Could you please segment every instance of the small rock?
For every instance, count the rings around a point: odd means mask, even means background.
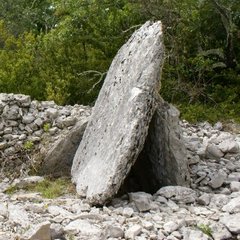
[[[132,226],[126,230],[125,234],[125,238],[128,239],[132,239],[134,240],[136,236],[137,236],[141,233],[142,229],[143,228],[139,225],[134,225]]]
[[[216,209],[217,208],[221,209],[221,208],[229,202],[229,196],[222,194],[216,194],[212,195],[212,196],[209,207]]]
[[[230,184],[230,188],[232,192],[239,192],[240,190],[240,182],[234,181],[233,180]]]
[[[131,217],[133,215],[134,211],[132,208],[128,207],[127,207],[123,209],[122,215],[126,217]]]
[[[147,211],[151,209],[152,195],[144,192],[135,192],[133,193],[129,193],[129,200],[135,203],[136,206],[139,211],[142,212]]]
[[[29,176],[31,177],[27,177],[22,179],[15,179],[14,183],[13,184],[14,187],[20,188],[24,188],[30,185],[38,183],[44,181],[44,177],[38,176]]]
[[[214,124],[213,128],[216,130],[217,130],[221,131],[223,128],[223,124],[220,122],[218,122]]]
[[[160,188],[155,195],[159,195],[164,196],[164,197],[169,199],[170,198],[171,200],[183,203],[194,203],[197,197],[197,193],[193,190],[190,188],[179,186],[168,186]]]
[[[210,198],[210,194],[205,193],[201,195],[197,200],[198,203],[205,206],[209,205],[211,197]]]
[[[225,226],[220,223],[213,223],[210,225],[211,233],[212,237],[213,235],[214,240],[220,240],[231,239],[232,235]]]
[[[222,186],[222,185],[226,179],[226,177],[227,177],[225,173],[221,172],[216,173],[213,177],[212,176],[210,183],[209,181],[209,186],[210,186],[214,189],[216,189]]]
[[[179,206],[174,202],[170,199],[169,199],[167,203],[167,206],[171,208],[172,210],[176,212],[177,211],[179,210]]]
[[[60,215],[65,216],[70,216],[73,214],[68,211],[58,206],[49,206],[48,209],[47,209],[50,214],[54,216]]]
[[[239,197],[232,199],[229,203],[224,206],[223,206],[222,210],[230,213],[236,213],[240,212],[240,197]]]
[[[106,234],[109,239],[109,237],[114,238],[123,238],[124,234],[124,232],[120,226],[108,225],[106,228]]]
[[[224,224],[228,229],[231,233],[238,234],[240,234],[240,220],[239,222],[240,217],[240,213],[236,213],[238,214],[235,214],[224,216],[220,218],[220,222]]]
[[[47,116],[52,119],[55,119],[58,115],[58,110],[54,108],[48,108],[46,111]]]
[[[159,237],[156,239],[161,240],[165,240],[166,237],[162,231],[163,230],[159,230],[158,233],[157,237]]]
[[[195,230],[187,228],[184,228],[183,233],[183,240],[208,240],[212,239],[210,237],[199,230]]]
[[[47,221],[48,222],[44,222],[32,227],[31,229],[27,231],[21,239],[22,240],[51,240],[51,234],[50,227],[51,223]]]
[[[145,229],[150,230],[153,228],[153,223],[152,223],[148,221],[142,221],[142,225]]]
[[[225,153],[238,153],[239,151],[239,146],[237,142],[230,140],[226,140],[222,142],[221,142],[218,147],[219,147],[220,150]]]
[[[235,181],[240,182],[240,172],[235,172],[231,173],[228,175],[227,182],[230,182]]]
[[[87,237],[90,239],[94,238],[99,237],[100,240],[101,232],[100,228],[92,224],[85,220],[78,220],[80,219],[73,221],[68,224],[64,229],[65,232],[67,233],[78,234],[79,232],[79,236],[83,237],[83,239]]]
[[[172,232],[177,230],[179,227],[179,226],[176,222],[172,221],[170,221],[166,223],[163,225],[164,232],[165,231],[168,233],[172,233]]]
[[[35,119],[35,117],[31,114],[27,114],[29,115],[24,115],[22,119],[22,123],[27,124],[28,124],[32,123]]]
[[[218,146],[212,143],[208,145],[206,149],[206,156],[210,158],[215,158],[219,159],[224,156],[224,154],[218,147]]]
[[[30,224],[30,223],[27,212],[24,209],[24,208],[17,205],[10,204],[8,205],[9,219],[10,221],[21,226],[25,228],[29,226]]]

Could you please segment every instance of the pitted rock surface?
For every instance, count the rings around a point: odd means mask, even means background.
[[[142,149],[148,132],[149,125],[157,105],[161,67],[163,63],[163,40],[161,22],[152,23],[148,22],[135,32],[129,40],[119,51],[113,61],[106,78],[95,105],[89,122],[79,147],[75,156],[72,168],[72,174],[73,180],[76,184],[77,191],[80,196],[85,197],[93,204],[103,204],[115,194],[117,193],[123,181],[133,165]]]

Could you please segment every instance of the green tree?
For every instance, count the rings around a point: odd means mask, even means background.
[[[57,20],[53,13],[54,11],[51,1],[45,0],[36,0],[32,1],[26,0],[16,0],[18,1],[10,0],[0,0],[0,19],[4,20],[7,27],[10,32],[16,36],[25,32],[26,31],[32,31],[36,33],[43,31],[45,32],[51,30],[55,25]]]

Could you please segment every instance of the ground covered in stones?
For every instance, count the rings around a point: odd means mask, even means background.
[[[38,193],[30,193],[23,190],[28,184],[43,181],[43,178],[34,176],[12,181],[7,178],[1,179],[0,188],[0,240],[7,240],[21,239],[26,240],[42,240],[65,239],[69,240],[134,239],[138,240],[159,239],[178,240],[176,239],[193,240],[212,239],[216,240],[227,239],[240,239],[240,152],[239,148],[240,140],[240,133],[237,125],[232,125],[229,131],[223,130],[222,124],[218,123],[212,126],[208,123],[192,125],[183,120],[181,124],[185,141],[188,149],[189,169],[191,173],[191,187],[167,186],[161,188],[153,195],[143,192],[129,193],[114,199],[108,205],[99,207],[91,206],[84,200],[78,198],[75,194],[69,193],[54,199],[46,199]],[[8,194],[5,190],[13,186],[18,190],[12,194]]]

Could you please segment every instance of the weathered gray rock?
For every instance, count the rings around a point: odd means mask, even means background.
[[[131,217],[132,216],[134,212],[133,208],[127,207],[123,209],[122,215],[126,217]]]
[[[238,214],[235,214],[224,216],[220,218],[220,222],[222,223],[227,227],[229,231],[233,233],[238,233],[239,235],[240,231],[240,220],[239,222],[240,217],[240,213],[236,213]]]
[[[136,192],[134,193],[129,193],[129,200],[135,203],[136,206],[139,211],[142,212],[147,211],[151,209],[152,195],[144,192]]]
[[[30,96],[20,94],[16,94],[15,93],[14,98],[16,101],[16,102],[21,103],[19,104],[23,107],[27,107],[30,106],[31,101]]]
[[[189,175],[188,166],[187,151],[182,138],[182,132],[179,125],[179,112],[175,107],[159,98],[158,106],[150,124],[147,138],[145,142],[144,147],[124,184],[124,187],[128,192],[133,191],[144,191],[154,193],[158,190],[160,186],[171,185],[175,185],[188,186],[190,177]]]
[[[86,119],[85,122],[78,122],[74,128],[70,130],[68,134],[66,136],[62,136],[49,150],[41,166],[41,168],[40,172],[43,174],[51,175],[55,177],[64,176],[69,176],[71,171],[71,168],[74,156],[80,143],[87,124]]]
[[[159,195],[165,197],[174,201],[185,203],[191,203],[195,202],[197,198],[197,192],[189,188],[180,186],[165,186],[167,187],[163,187],[156,192],[156,195]]]
[[[77,191],[80,196],[85,197],[93,204],[103,204],[115,194],[116,194],[126,176],[135,162],[144,145],[148,130],[149,125],[156,107],[156,100],[158,97],[160,70],[163,62],[163,41],[161,26],[160,22],[153,23],[147,22],[137,31],[133,35],[125,45],[121,48],[113,61],[92,113],[91,119],[89,122],[80,145],[75,156],[72,168],[72,176],[73,180],[76,184]],[[93,182],[92,179],[98,179]]]
[[[214,175],[213,176],[210,182],[209,181],[209,186],[210,186],[214,189],[216,189],[220,187],[221,187],[225,180],[226,180],[227,176],[224,172],[221,171],[219,172]]]
[[[223,224],[219,223],[213,223],[210,225],[211,233],[212,237],[213,235],[214,240],[220,240],[231,239],[232,235]]]
[[[197,200],[199,204],[207,206],[208,205],[209,205],[211,198],[210,194],[205,193],[201,195]]]
[[[240,190],[240,182],[234,181],[233,180],[230,184],[230,188],[232,192],[239,192]]]
[[[232,153],[238,153],[239,151],[239,147],[238,143],[232,140],[226,140],[224,141],[219,144],[219,148],[222,152],[227,153],[227,152]]]
[[[22,179],[18,179],[14,180],[13,184],[12,185],[13,187],[20,188],[24,188],[31,185],[39,183],[43,181],[44,181],[44,177],[38,176],[29,176],[31,177],[27,177]]]
[[[23,240],[51,240],[51,234],[50,227],[51,223],[47,221],[34,226],[25,233],[20,239]]]
[[[173,221],[168,221],[170,222],[166,222],[163,226],[164,231],[166,231],[168,233],[172,233],[172,232],[177,230],[179,228],[179,224],[177,224],[177,223]]]
[[[184,228],[183,231],[183,240],[197,240],[197,239],[201,240],[199,239],[204,240],[208,240],[212,239],[210,237],[199,230],[190,229],[188,228]]]
[[[216,144],[211,143],[207,146],[206,151],[206,156],[210,158],[218,158],[216,159],[223,157],[224,155],[224,154],[219,148]]]
[[[78,233],[78,236],[82,237],[82,239],[101,239],[102,231],[101,229],[93,224],[92,224],[85,220],[76,220],[71,222],[64,228],[64,230],[65,232],[74,234]]]
[[[3,110],[3,114],[2,112],[3,117],[7,117],[5,118],[11,120],[15,120],[19,118],[20,118],[20,108],[16,105],[14,105],[10,106],[6,105]]]
[[[155,178],[159,180],[159,184],[164,185],[173,185],[188,186],[190,177],[187,164],[188,162],[186,157],[187,153],[186,148],[183,142],[182,136],[182,132],[179,125],[179,120],[180,112],[172,105],[165,102],[160,103],[151,123],[149,131],[147,140],[145,145],[145,149],[148,148],[148,155],[150,160],[152,164],[153,171]],[[148,142],[149,138],[151,140]]]
[[[236,213],[240,212],[240,195],[239,197],[232,199],[229,203],[224,206],[223,206],[222,210],[230,213]]]
[[[122,228],[119,226],[112,225],[108,225],[107,227],[106,225],[106,237],[117,238],[122,238],[124,236],[124,232]]]
[[[21,207],[17,205],[11,204],[9,204],[8,208],[9,216],[9,220],[14,223],[19,225],[25,228],[29,226],[30,224],[29,218],[27,212]]]
[[[125,233],[125,237],[126,239],[130,239],[134,240],[136,236],[137,236],[141,233],[142,229],[143,228],[139,225],[138,224],[134,225],[127,229]]]
[[[216,194],[211,197],[210,205],[208,205],[212,208],[218,208],[220,209],[229,202],[229,196],[222,194]]]

